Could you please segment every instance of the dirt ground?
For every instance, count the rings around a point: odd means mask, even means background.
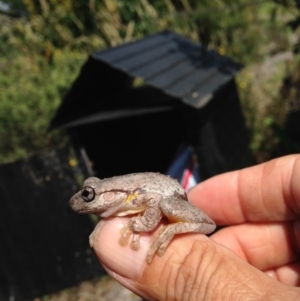
[[[85,281],[81,283],[77,286],[61,291],[51,295],[45,296],[41,298],[36,298],[30,301],[116,301],[120,300],[125,301],[142,301],[142,298],[134,294],[122,286],[117,282],[108,276],[104,276],[99,279],[91,281]]]

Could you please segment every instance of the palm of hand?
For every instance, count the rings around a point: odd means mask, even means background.
[[[246,169],[218,176],[218,181],[209,180],[198,186],[189,193],[190,199],[212,217],[217,224],[227,226],[211,236],[213,240],[225,246],[253,266],[285,284],[296,286],[300,286],[300,267],[299,263],[300,253],[300,156],[287,156],[252,168],[251,173]],[[210,200],[207,208],[203,208],[200,199]]]

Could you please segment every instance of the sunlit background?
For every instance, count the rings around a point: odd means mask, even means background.
[[[81,68],[90,54],[108,47],[112,47],[165,30],[171,30],[175,33],[193,40],[230,58],[244,66],[235,78],[250,139],[249,148],[256,162],[261,162],[283,155],[300,151],[300,132],[299,128],[300,100],[300,0],[294,0],[159,0],[76,0],[7,0],[0,3],[0,164],[9,163],[19,159],[23,159],[37,152],[69,144],[68,139],[62,130],[49,130],[49,125],[64,96],[78,75]],[[97,286],[85,282],[79,287],[55,296],[48,296],[46,300],[91,300]],[[74,163],[71,158],[70,165]]]

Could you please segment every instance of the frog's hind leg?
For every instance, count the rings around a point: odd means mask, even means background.
[[[201,232],[201,224],[195,224],[178,222],[178,223],[169,224],[161,229],[158,236],[152,244],[148,252],[146,260],[149,264],[151,261],[156,252],[158,256],[162,256],[164,254],[167,247],[171,241],[172,239],[176,234],[180,234],[192,232]]]
[[[158,236],[151,246],[146,259],[149,264],[152,260],[152,259],[156,252],[160,256],[162,256],[173,237],[177,234],[197,232],[198,233],[208,234],[214,231],[216,226],[214,222],[203,212],[199,209],[187,201],[176,199],[165,199],[160,202],[160,207],[162,211],[172,224],[170,224],[165,227],[160,231]]]
[[[177,199],[163,199],[160,203],[160,207],[163,213],[168,219],[171,222],[179,222],[192,224],[193,223],[202,224],[201,229],[194,231],[187,231],[190,232],[199,232],[205,234],[210,233],[214,231],[216,226],[213,220],[205,214],[205,213],[188,201]]]

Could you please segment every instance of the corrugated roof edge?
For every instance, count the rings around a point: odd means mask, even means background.
[[[243,66],[227,57],[219,55],[216,51],[204,48],[200,45],[184,37],[178,35],[169,31],[165,31],[156,34],[124,44],[93,53],[91,56],[95,59],[109,64],[112,68],[120,70],[133,77],[140,77],[149,85],[159,89],[171,96],[181,99],[186,104],[196,108],[200,108],[206,105],[211,99],[216,91],[232,79],[235,75]]]

